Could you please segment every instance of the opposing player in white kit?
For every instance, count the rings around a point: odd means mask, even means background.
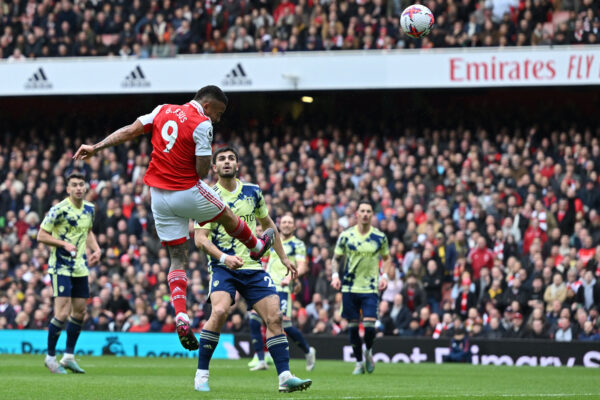
[[[217,86],[206,86],[198,91],[192,101],[183,105],[159,105],[149,114],[139,117],[133,124],[120,128],[95,145],[82,145],[77,151],[73,158],[86,160],[102,149],[129,141],[147,132],[151,132],[153,149],[149,166],[143,181],[151,188],[151,205],[158,235],[163,244],[167,246],[171,257],[171,264],[168,278],[172,302],[176,315],[176,329],[183,347],[189,350],[198,350],[198,342],[191,329],[186,304],[187,278],[185,268],[188,263],[188,223],[191,218],[201,225],[215,220],[223,226],[229,235],[241,241],[251,252],[251,257],[257,261],[272,246],[275,231],[269,229],[259,238],[255,237],[245,222],[229,209],[211,187],[201,180],[208,174],[211,164],[213,131],[212,124],[219,122],[228,102],[226,95]],[[243,265],[242,258],[231,256],[222,261],[228,268],[238,268]]]

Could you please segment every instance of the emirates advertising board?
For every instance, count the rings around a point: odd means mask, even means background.
[[[465,49],[445,49],[378,51],[308,52],[276,54],[242,54],[183,56],[167,59],[145,59],[106,57],[102,58],[30,60],[19,62],[0,61],[0,96],[119,94],[142,93],[193,93],[201,86],[215,84],[230,92],[314,90],[399,89],[418,88],[526,87],[589,85],[600,85],[600,46],[556,46],[550,47]]]

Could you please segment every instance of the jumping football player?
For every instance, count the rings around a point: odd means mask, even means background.
[[[151,189],[151,207],[159,238],[168,248],[171,259],[168,281],[171,292],[171,299],[176,315],[176,329],[183,347],[189,350],[198,350],[198,342],[190,327],[190,321],[187,311],[187,277],[185,269],[188,264],[188,223],[191,218],[201,224],[217,221],[228,235],[239,240],[250,250],[250,258],[257,260],[272,246],[274,230],[268,230],[259,238],[255,237],[245,221],[236,216],[222,201],[216,192],[202,180],[209,172],[211,163],[213,131],[212,124],[219,122],[228,102],[226,95],[217,86],[206,86],[199,90],[192,101],[183,105],[160,104],[149,114],[139,117],[133,124],[120,128],[95,145],[82,145],[74,155],[75,159],[87,159],[103,149],[129,141],[147,132],[152,132],[152,151],[150,164],[143,180]]]

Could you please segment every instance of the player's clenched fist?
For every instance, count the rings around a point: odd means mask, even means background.
[[[227,255],[225,259],[225,264],[228,268],[233,269],[237,269],[241,268],[244,264],[244,261],[239,256],[231,255]]]

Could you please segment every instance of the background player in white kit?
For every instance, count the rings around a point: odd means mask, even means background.
[[[213,189],[201,180],[208,174],[211,164],[213,130],[212,123],[218,123],[228,104],[227,96],[217,86],[206,86],[199,90],[192,101],[183,105],[159,105],[149,114],[139,117],[133,124],[120,128],[95,145],[82,145],[74,155],[75,159],[88,159],[102,149],[121,144],[147,132],[152,132],[152,151],[150,164],[143,180],[151,189],[151,205],[158,235],[163,244],[167,246],[172,260],[168,277],[172,303],[175,309],[177,333],[182,344],[188,350],[198,350],[198,342],[190,328],[190,322],[186,306],[187,279],[185,268],[188,263],[188,227],[190,218],[202,225],[209,222],[216,221],[223,226],[229,235],[241,241],[251,252],[251,257],[257,261],[272,245],[275,231],[269,229],[259,238],[255,237],[245,222],[234,214],[223,202]],[[243,262],[231,256],[226,261],[228,268],[239,268]]]

